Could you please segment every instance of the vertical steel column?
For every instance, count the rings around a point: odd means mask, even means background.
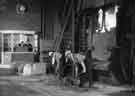
[[[11,52],[14,52],[14,34],[11,34]]]
[[[45,29],[44,31],[45,27],[44,29],[45,25],[44,27],[45,24],[44,17],[45,19],[44,14],[44,10],[45,12],[43,4],[41,4],[41,33],[42,31],[41,35],[42,34],[41,38],[44,39],[45,39]]]
[[[2,46],[1,59],[1,64],[4,64],[4,42],[3,31],[2,34]]]
[[[75,43],[74,45],[75,41],[75,5],[74,0],[72,0],[73,4],[72,2],[73,5],[72,10],[72,50],[74,53],[75,49],[74,51],[75,47]]]

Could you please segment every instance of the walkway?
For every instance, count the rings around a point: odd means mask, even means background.
[[[129,89],[129,88],[121,86],[118,87],[109,85],[101,84],[94,84],[95,88],[84,89],[73,87],[65,86],[53,76],[41,75],[37,75],[39,76],[25,76],[27,77],[21,76],[1,76],[0,79],[0,96],[135,96],[135,92],[125,92],[125,90]]]

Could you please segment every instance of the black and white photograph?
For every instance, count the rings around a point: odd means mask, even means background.
[[[0,0],[0,96],[135,96],[135,0]]]

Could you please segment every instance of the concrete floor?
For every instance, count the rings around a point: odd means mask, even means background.
[[[71,87],[62,85],[62,83],[54,78],[56,77],[49,75],[51,76],[43,75],[40,75],[36,76],[4,76],[0,76],[0,96],[135,96],[135,92],[126,92],[124,91],[129,89],[129,87],[121,86],[114,86],[103,84],[96,83],[94,84],[95,88],[83,89],[75,87]]]

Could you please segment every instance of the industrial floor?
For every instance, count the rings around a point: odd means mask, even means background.
[[[99,83],[95,83],[93,88],[81,88],[70,86],[65,86],[52,75],[41,74],[43,75],[27,76],[0,76],[0,96],[135,96],[135,92],[133,91],[130,92],[131,88],[131,86],[115,86]],[[132,86],[133,89],[135,87],[133,86]]]

